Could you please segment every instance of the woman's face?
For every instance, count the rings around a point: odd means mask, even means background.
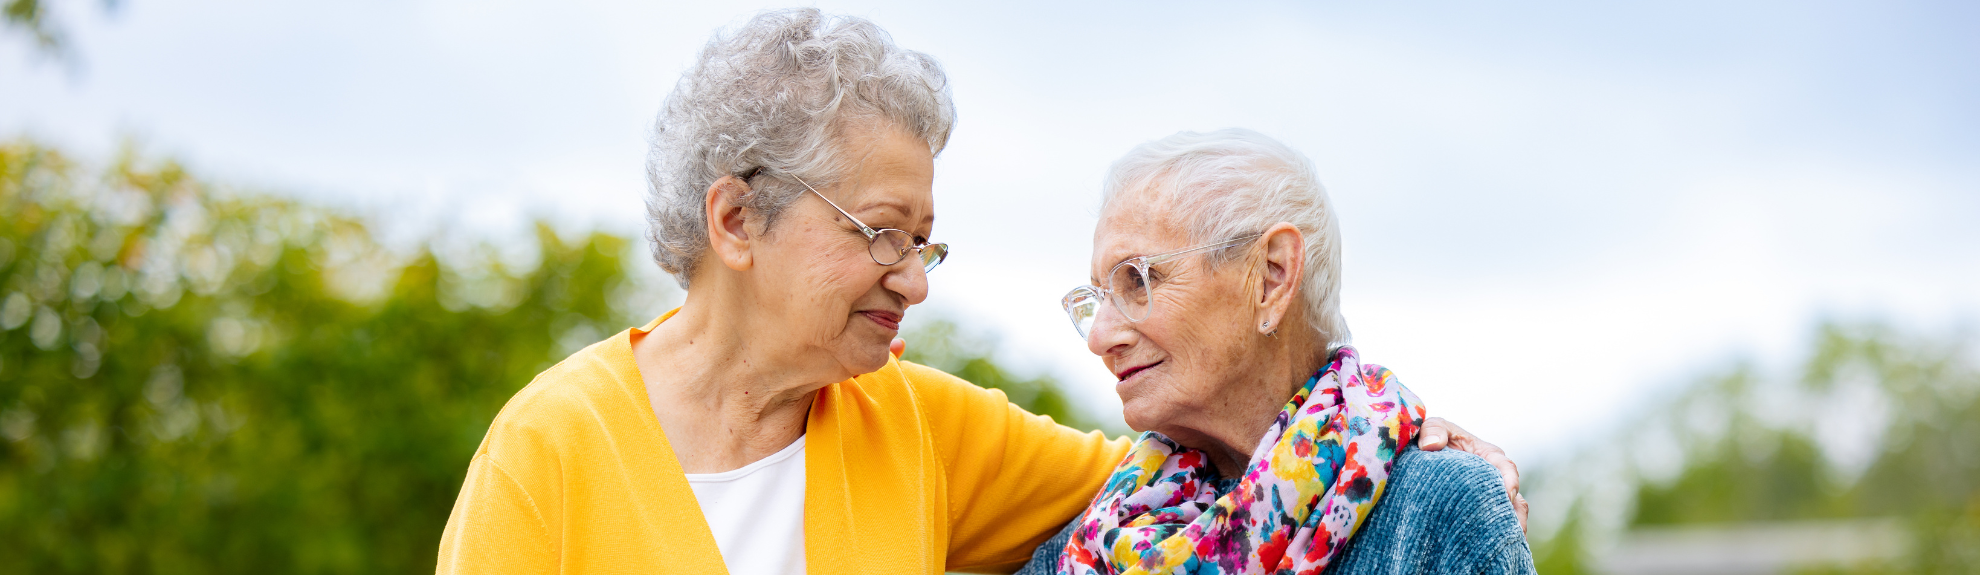
[[[1211,258],[1198,254],[1155,265],[1150,270],[1152,290],[1146,319],[1131,323],[1110,303],[1102,306],[1087,344],[1118,379],[1116,390],[1123,402],[1125,421],[1137,431],[1159,431],[1186,444],[1198,444],[1196,429],[1203,429],[1250,395],[1241,387],[1249,374],[1245,361],[1251,337],[1258,333],[1249,326],[1256,312],[1247,302],[1242,261],[1213,265]],[[1096,231],[1091,273],[1098,286],[1117,263],[1130,258],[1169,252],[1193,246],[1167,200],[1142,195],[1117,201],[1102,216]]]
[[[879,266],[869,254],[869,240],[830,204],[807,191],[777,218],[759,248],[753,248],[756,301],[773,308],[771,317],[781,317],[779,331],[761,335],[783,341],[753,342],[796,351],[794,359],[836,362],[848,376],[875,372],[887,362],[889,346],[908,307],[926,299],[928,281],[916,253],[891,266]],[[931,234],[934,219],[932,191],[933,157],[925,142],[896,129],[871,131],[853,130],[845,143],[859,166],[848,180],[817,190],[872,229],[893,228],[909,232],[924,240]]]

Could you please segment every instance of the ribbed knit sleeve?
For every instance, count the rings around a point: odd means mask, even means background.
[[[1476,455],[1454,450],[1424,452],[1411,447],[1398,460],[1387,490],[1369,518],[1353,537],[1345,551],[1329,567],[1326,573],[1343,575],[1414,574],[1521,574],[1534,572],[1531,553],[1497,470]]]

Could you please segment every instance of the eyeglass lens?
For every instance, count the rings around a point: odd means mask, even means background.
[[[1099,296],[1091,290],[1086,288],[1080,288],[1067,296],[1062,303],[1075,326],[1082,339],[1089,337],[1097,314],[1100,301]]]
[[[902,231],[890,229],[882,229],[871,240],[869,248],[870,254],[876,263],[883,265],[892,265],[902,260],[913,244],[912,238]]]
[[[1123,315],[1132,321],[1141,321],[1147,317],[1148,303],[1151,296],[1149,283],[1144,267],[1130,263],[1115,266],[1109,280],[1110,296],[1113,303]]]
[[[1142,268],[1132,263],[1125,263],[1114,268],[1109,278],[1107,297],[1119,313],[1134,322],[1146,319],[1150,307],[1151,287]],[[1082,338],[1090,337],[1093,325],[1099,311],[1100,295],[1091,289],[1083,288],[1069,295],[1062,303]]]
[[[870,255],[875,262],[884,266],[890,266],[900,262],[915,245],[914,237],[903,231],[892,229],[884,229],[878,231],[871,241],[869,248]],[[920,249],[920,259],[925,271],[931,271],[946,258],[947,246],[943,244],[928,244]]]

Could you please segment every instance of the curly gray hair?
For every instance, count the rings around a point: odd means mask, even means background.
[[[938,155],[945,146],[956,117],[945,74],[933,57],[897,47],[886,32],[866,19],[826,15],[811,7],[760,13],[740,28],[712,38],[666,100],[654,126],[648,158],[648,236],[655,261],[684,287],[709,246],[704,210],[707,190],[721,177],[765,169],[769,175],[795,176],[822,188],[840,181],[857,166],[839,144],[850,129],[883,126],[902,130],[922,140]],[[768,225],[805,190],[795,183],[765,178],[744,198],[745,206],[763,214]]]
[[[1174,210],[1195,243],[1208,243],[1258,233],[1282,221],[1298,227],[1306,241],[1304,276],[1301,289],[1310,325],[1331,348],[1351,343],[1351,334],[1339,306],[1341,279],[1341,237],[1328,195],[1318,180],[1317,171],[1308,157],[1263,134],[1245,129],[1231,128],[1204,133],[1182,132],[1135,147],[1112,166],[1103,186],[1102,213],[1127,195],[1153,193],[1174,200]],[[1226,261],[1237,251],[1224,249],[1219,255]]]

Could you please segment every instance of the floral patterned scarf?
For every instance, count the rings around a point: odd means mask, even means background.
[[[1184,447],[1156,432],[1143,433],[1080,520],[1059,563],[1057,572],[1068,575],[1166,573],[1217,574],[1320,573],[1359,527],[1384,490],[1390,470],[1401,449],[1413,442],[1426,413],[1422,403],[1384,367],[1360,364],[1355,350],[1342,346],[1328,366],[1315,375],[1291,398],[1257,446],[1241,480],[1222,480],[1202,452]]]

